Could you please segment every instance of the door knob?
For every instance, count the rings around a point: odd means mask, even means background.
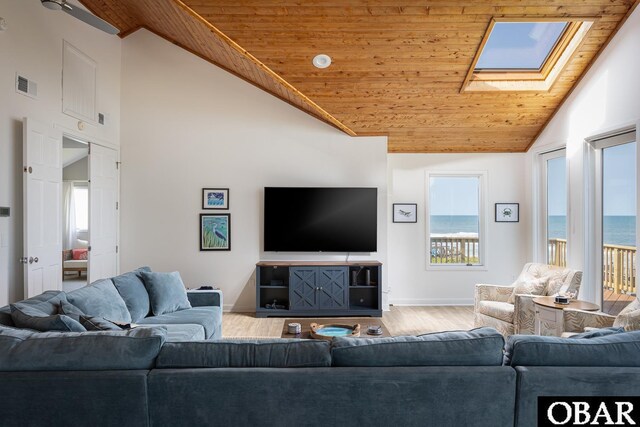
[[[29,257],[28,261],[30,265],[31,264],[34,262],[34,258],[33,257]]]
[[[34,260],[35,263],[38,263],[39,259],[38,257],[35,257]]]
[[[18,262],[23,264],[27,264],[28,262],[28,261],[27,257],[23,257],[19,258]]]

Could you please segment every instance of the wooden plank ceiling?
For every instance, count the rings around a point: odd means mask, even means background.
[[[638,0],[502,0],[498,1],[336,0],[80,0],[94,13],[119,28],[124,38],[142,26],[201,57],[214,63],[280,98],[351,135],[388,135],[390,152],[525,152],[597,55],[637,4]],[[460,92],[460,88],[492,17],[594,17],[598,19],[549,92]],[[315,69],[310,61],[318,53],[329,54],[334,62],[328,69]]]

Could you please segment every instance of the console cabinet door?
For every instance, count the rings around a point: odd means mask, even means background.
[[[348,307],[348,267],[320,267],[318,273],[318,278],[317,282],[318,288],[318,307],[321,309],[342,309]]]
[[[317,300],[318,294],[317,286],[318,267],[290,267],[290,301],[292,310],[310,310],[318,308]]]

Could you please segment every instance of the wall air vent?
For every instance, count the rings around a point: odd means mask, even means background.
[[[25,95],[34,99],[37,99],[37,83],[19,74],[16,74],[16,92]]]

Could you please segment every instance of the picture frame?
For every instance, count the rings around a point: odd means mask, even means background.
[[[202,188],[202,210],[229,210],[229,188]]]
[[[519,222],[519,203],[495,203],[495,222]]]
[[[200,214],[200,251],[230,251],[231,247],[230,218],[230,213],[221,213],[219,214]]]
[[[393,203],[393,223],[417,223],[417,203]]]

